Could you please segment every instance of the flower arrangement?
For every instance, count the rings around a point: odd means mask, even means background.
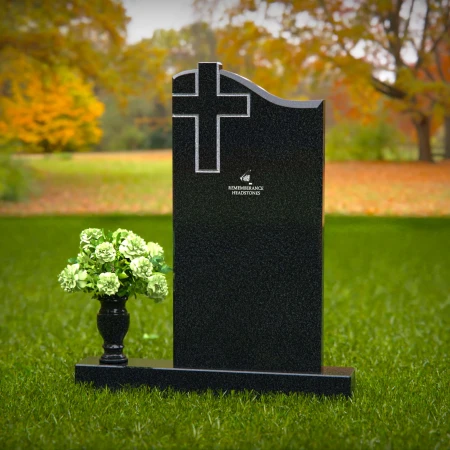
[[[107,296],[129,297],[138,294],[142,294],[158,302],[162,301],[168,294],[168,289],[165,274],[172,270],[165,264],[163,248],[159,244],[152,242],[147,243],[139,236],[131,231],[120,228],[113,232],[95,228],[90,228],[82,231],[80,237],[80,251],[76,257],[68,260],[69,264],[59,275],[58,279],[63,290],[67,292],[85,292],[93,294],[93,298],[98,299]]]

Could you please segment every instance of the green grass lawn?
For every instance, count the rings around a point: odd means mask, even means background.
[[[38,182],[42,188],[48,188],[51,194],[48,200],[51,204],[47,206],[51,212],[54,208],[53,204],[67,204],[69,199],[80,208],[78,212],[91,213],[125,212],[132,213],[136,212],[167,213],[171,212],[172,194],[171,159],[166,157],[151,159],[121,158],[113,154],[109,158],[101,157],[97,159],[88,154],[78,154],[71,159],[65,159],[57,155],[45,158],[28,158],[28,164],[36,170]]]
[[[148,240],[158,241],[166,250],[172,264],[171,216],[0,218],[0,276],[1,308],[0,449],[32,448],[53,449],[80,448],[94,449],[171,448],[293,448],[338,449],[342,448],[413,449],[450,449],[450,385],[449,362],[450,338],[450,219],[402,219],[327,217],[325,229],[325,273],[324,364],[356,367],[356,389],[352,399],[319,397],[299,394],[210,393],[180,393],[142,388],[109,392],[74,383],[74,364],[87,355],[100,355],[101,340],[96,328],[97,302],[82,294],[65,294],[57,285],[57,275],[65,265],[68,257],[77,255],[78,233],[85,227],[130,228]],[[126,352],[130,357],[170,358],[172,354],[172,301],[156,305],[143,298],[127,302],[132,324],[126,339]],[[145,334],[158,336],[144,339]]]

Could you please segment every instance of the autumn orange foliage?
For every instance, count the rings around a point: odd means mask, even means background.
[[[83,150],[99,141],[102,133],[98,121],[103,112],[104,107],[102,103],[95,98],[90,85],[84,82],[74,73],[66,69],[61,69],[51,72],[41,73],[31,70],[25,72],[21,78],[12,80],[10,86],[10,95],[0,98],[1,105],[0,126],[0,140],[6,143],[13,141],[20,142],[24,150],[34,152],[42,151],[49,152],[68,150]]]
[[[387,98],[376,91],[370,85],[366,84],[355,83],[353,79],[341,77],[334,80],[327,98],[331,104],[333,113],[333,117],[337,123],[349,121],[369,126],[378,122],[382,121],[394,126],[408,141],[416,142],[417,136],[413,125],[409,116],[403,113],[399,109],[399,104],[392,100]],[[431,120],[431,134],[433,135],[439,127],[439,120]]]
[[[378,93],[389,99],[389,107],[408,116],[418,135],[419,160],[432,161],[431,140],[432,128],[431,117],[435,116],[439,124],[445,116],[447,140],[449,148],[446,154],[450,159],[450,85],[448,59],[450,11],[447,3],[439,0],[413,1],[322,0],[239,0],[231,3],[225,15],[231,25],[221,31],[227,35],[225,40],[229,54],[232,46],[235,54],[250,58],[251,52],[256,53],[255,45],[264,35],[264,45],[270,48],[276,59],[280,53],[283,68],[295,68],[300,75],[297,84],[302,79],[321,80],[335,76],[345,77],[355,86],[361,98],[358,110],[348,111],[350,115],[358,115],[363,122],[372,120],[370,108]],[[252,42],[238,38],[252,30],[246,21],[237,37],[235,29],[251,16],[258,18],[259,26],[252,24],[257,33],[251,33]],[[196,0],[196,4],[209,5],[212,11],[220,0]]]

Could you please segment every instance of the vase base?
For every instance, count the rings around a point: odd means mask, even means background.
[[[113,357],[115,358],[110,357],[106,357],[106,358],[102,356],[99,360],[99,364],[102,365],[118,365],[123,366],[128,364],[128,359],[126,356],[122,355],[122,357]]]
[[[75,366],[75,382],[90,382],[96,387],[106,387],[116,389],[126,385],[139,386],[145,385],[162,389],[170,388],[183,391],[212,389],[225,391],[236,390],[253,390],[259,392],[301,392],[322,395],[337,395],[341,394],[348,397],[352,396],[355,376],[353,368],[345,367],[322,367],[321,373],[291,373],[240,371],[201,369],[173,368],[173,361],[165,360],[155,360],[130,358],[127,366],[99,364],[99,359],[94,357],[87,357]]]

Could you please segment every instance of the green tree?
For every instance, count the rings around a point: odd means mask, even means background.
[[[171,145],[171,104],[172,76],[183,70],[195,68],[198,61],[207,61],[216,60],[216,33],[205,23],[196,23],[177,30],[156,30],[152,37],[128,46],[117,61],[116,68],[122,79],[128,81],[122,91],[126,95],[121,98],[120,109],[115,99],[109,95],[101,93],[101,97],[107,102],[106,112],[102,122],[105,131],[101,147],[108,149],[125,149],[124,145],[129,142],[133,147],[148,148],[165,148]]]

